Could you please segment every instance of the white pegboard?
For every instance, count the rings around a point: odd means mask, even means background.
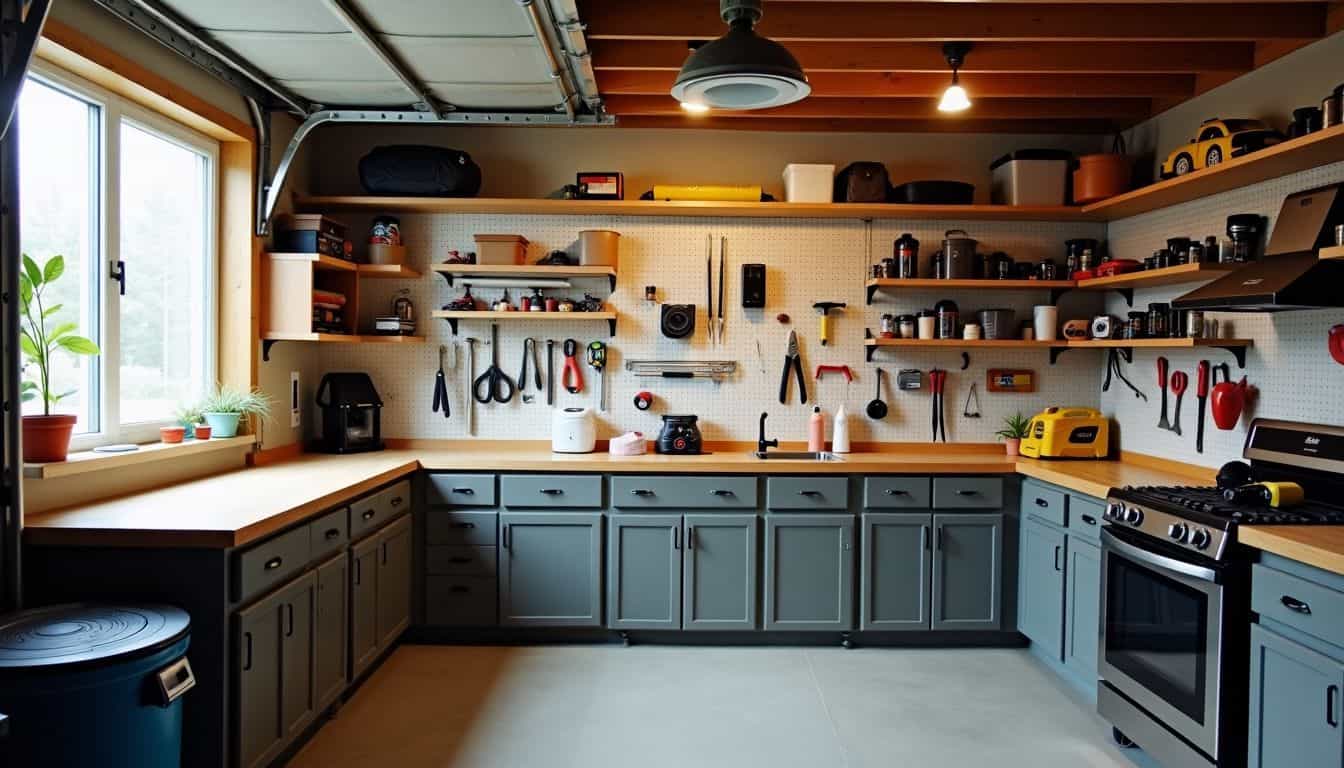
[[[368,370],[384,400],[384,436],[402,438],[460,438],[466,436],[466,365],[449,372],[454,418],[446,420],[431,411],[438,345],[454,340],[446,322],[429,319],[429,313],[461,292],[426,270],[450,249],[472,250],[474,233],[519,233],[530,239],[529,262],[554,249],[570,249],[581,229],[603,228],[621,231],[619,284],[609,303],[621,315],[616,337],[608,340],[605,323],[500,324],[502,366],[512,378],[519,372],[523,336],[556,339],[557,373],[561,364],[559,340],[602,340],[610,343],[608,381],[611,411],[600,416],[602,438],[633,429],[656,435],[662,414],[697,413],[707,440],[755,440],[760,411],[770,412],[769,437],[804,440],[811,403],[821,402],[829,414],[843,401],[851,414],[851,438],[856,441],[918,441],[930,439],[930,396],[894,392],[894,371],[899,368],[947,367],[946,423],[949,441],[991,441],[1004,416],[1017,411],[1029,415],[1050,404],[1096,404],[1102,368],[1095,352],[1073,352],[1051,367],[1045,351],[1011,350],[972,353],[970,369],[962,373],[958,351],[879,351],[872,365],[864,363],[864,327],[876,329],[882,312],[900,313],[931,305],[944,295],[934,293],[882,296],[865,307],[863,285],[868,269],[864,223],[858,221],[702,218],[421,215],[400,216],[411,264],[427,273],[419,281],[368,280],[361,282],[363,320],[389,306],[397,288],[410,288],[426,343],[414,345],[326,345],[321,350],[321,370]],[[927,263],[946,229],[960,227],[982,241],[984,253],[1002,249],[1017,259],[1061,258],[1065,238],[1102,236],[1101,225],[1024,222],[970,222],[882,221],[872,224],[873,259],[891,254],[892,240],[909,231],[922,241],[921,258]],[[551,415],[542,398],[529,406],[516,398],[511,403],[476,406],[477,436],[493,439],[549,439]],[[739,372],[727,382],[638,380],[623,371],[625,359],[737,360]],[[711,347],[705,329],[705,235],[714,236],[716,273],[719,236],[728,237],[725,344]],[[671,341],[658,333],[659,307],[643,299],[645,285],[656,285],[659,300],[698,305],[697,332],[691,340]],[[799,332],[810,397],[808,406],[798,405],[794,384],[787,407],[777,401],[786,340],[791,328]],[[1007,306],[1029,319],[1031,304],[1048,300],[1044,292],[948,291],[966,315],[980,308]],[[1031,368],[1039,373],[1041,391],[1028,396],[984,393],[983,378],[988,367]],[[740,305],[740,265],[751,261],[767,264],[768,297],[765,310],[744,310]],[[875,364],[889,373],[883,395],[891,407],[886,421],[872,422],[862,412],[873,395]],[[844,301],[849,308],[834,317],[832,344],[819,345],[816,301]],[[857,378],[847,389],[838,376],[814,383],[811,372],[819,364],[849,364]],[[557,406],[597,403],[592,371],[585,366],[586,392],[573,397],[557,386]],[[981,381],[981,419],[961,418],[964,400],[970,381]],[[1066,297],[1064,316],[1090,316],[1098,307],[1096,297]],[[577,281],[571,295],[577,299],[585,289],[606,298],[606,279]],[[461,337],[489,338],[487,322],[461,321]],[[654,410],[639,413],[631,402],[640,388],[655,392]],[[353,233],[366,232],[368,217],[346,216]],[[478,346],[477,372],[489,364],[490,349]],[[499,288],[476,292],[485,299],[499,295]],[[790,326],[775,321],[779,312],[791,315]]]

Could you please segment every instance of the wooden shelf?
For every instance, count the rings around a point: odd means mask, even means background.
[[[1056,346],[1073,349],[1078,348],[1138,348],[1161,349],[1189,349],[1201,347],[1253,346],[1253,341],[1249,339],[1199,338],[1183,338],[1111,339],[1100,339],[1069,341],[1055,344]]]
[[[381,279],[416,279],[423,276],[418,270],[402,265],[357,264],[357,274],[362,278]]]
[[[322,271],[355,272],[360,266],[353,262],[321,254],[305,253],[266,253],[267,257],[272,260],[290,262],[310,262],[314,270]]]
[[[1253,345],[1253,341],[1248,339],[1198,338],[1172,338],[1077,340],[1060,340],[1046,341],[1015,339],[994,340],[875,338],[866,338],[864,342],[867,361],[871,361],[873,353],[880,348],[928,348],[957,349],[963,351],[983,349],[1050,349],[1052,365],[1063,351],[1074,349],[1189,349],[1209,347],[1226,349],[1236,357],[1239,367],[1245,367],[1245,350]]]
[[[608,321],[610,335],[615,336],[618,314],[613,311],[585,312],[534,312],[479,310],[437,310],[430,313],[433,318],[448,320],[454,336],[458,333],[458,321],[463,320],[482,320],[512,322],[535,322],[552,323],[578,321]]]
[[[354,210],[411,213],[553,215],[612,215],[635,216],[874,219],[941,220],[1055,221],[1075,222],[1103,220],[1078,206],[926,205],[871,203],[823,203],[603,200],[583,200],[484,198],[381,197],[374,196],[315,196],[297,199],[297,208],[313,211]]]
[[[270,347],[281,341],[294,341],[328,343],[359,344],[403,344],[424,343],[425,336],[399,335],[323,333],[319,332],[301,333],[268,332],[262,335],[263,361],[269,361]]]
[[[1151,270],[1146,270],[1111,276],[1086,279],[1077,281],[1076,287],[1081,290],[1107,290],[1132,287],[1154,287],[1210,280],[1240,268],[1243,264],[1192,263]]]
[[[1075,288],[1075,282],[1071,280],[1006,280],[988,279],[872,278],[865,282],[867,303],[871,305],[875,293],[879,291],[964,289],[970,290],[1050,290],[1053,298],[1056,293]]]
[[[1048,348],[1065,342],[1016,339],[976,339],[972,340],[960,339],[920,339],[898,338],[865,338],[865,347],[905,347],[918,348],[922,347],[945,348]]]
[[[445,263],[431,265],[430,270],[443,276],[451,287],[455,279],[472,276],[524,279],[531,277],[549,279],[607,277],[611,291],[615,289],[617,271],[616,267],[600,266],[503,265],[455,264]]]

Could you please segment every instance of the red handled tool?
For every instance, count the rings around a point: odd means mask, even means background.
[[[1167,406],[1168,402],[1167,395],[1169,364],[1167,358],[1160,356],[1157,359],[1158,384],[1161,391],[1161,413],[1157,428],[1170,431],[1171,427],[1167,412]]]
[[[564,363],[562,375],[562,384],[569,393],[574,394],[580,393],[583,389],[583,378],[582,371],[576,356],[577,350],[577,342],[573,339],[566,339],[563,344]]]
[[[853,375],[851,369],[846,365],[818,365],[815,370],[814,379],[818,381],[822,380],[822,374],[826,372],[833,372],[843,374],[848,382],[853,382]]]
[[[1181,435],[1180,415],[1183,396],[1188,387],[1188,375],[1183,371],[1175,371],[1171,377],[1171,390],[1176,396],[1174,419],[1171,429],[1176,435]]]
[[[933,433],[933,442],[937,442],[941,431],[942,441],[946,443],[946,436],[944,416],[944,392],[947,375],[947,371],[938,369],[932,369],[929,374],[932,397],[932,412],[931,417]]]
[[[1211,368],[1208,360],[1202,360],[1198,363],[1197,372],[1197,387],[1196,391],[1198,406],[1197,420],[1196,447],[1197,452],[1203,453],[1203,441],[1204,437],[1206,404],[1210,389],[1210,378]]]

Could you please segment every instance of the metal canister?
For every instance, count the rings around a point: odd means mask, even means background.
[[[1186,334],[1191,338],[1202,338],[1204,331],[1204,316],[1202,311],[1198,310],[1189,310],[1186,315]]]
[[[1192,241],[1185,255],[1184,260],[1177,262],[1184,264],[1201,263],[1204,259],[1205,255],[1204,244]]]
[[[1127,339],[1140,339],[1146,337],[1146,326],[1147,314],[1140,311],[1128,312],[1128,319],[1124,327],[1123,337]]]
[[[892,258],[887,258],[882,260],[882,276],[886,278],[893,278],[898,277],[898,270],[896,260]]]
[[[905,233],[893,243],[894,257],[897,263],[898,276],[903,279],[913,279],[918,277],[918,260],[919,240],[915,238],[909,233]]]
[[[897,334],[895,316],[891,314],[883,314],[880,318],[880,334],[881,338],[895,338]]]
[[[1327,128],[1344,123],[1344,99],[1344,85],[1336,87],[1321,103],[1322,121],[1323,127]]]
[[[402,322],[415,322],[415,312],[413,303],[409,297],[410,289],[400,289],[396,297],[393,302],[393,312]]]
[[[1084,248],[1081,253],[1079,259],[1079,269],[1083,271],[1088,271],[1093,269],[1095,264],[1094,254],[1092,248]]]
[[[936,303],[934,308],[937,322],[937,338],[944,339],[953,339],[958,338],[959,310],[956,303],[945,298]]]
[[[1162,338],[1169,336],[1169,321],[1170,305],[1163,303],[1151,303],[1148,308],[1147,329],[1148,335],[1154,338]]]
[[[1057,279],[1057,265],[1051,260],[1047,258],[1042,258],[1037,266],[1038,279],[1049,281]]]

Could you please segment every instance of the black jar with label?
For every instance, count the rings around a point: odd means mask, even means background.
[[[950,300],[945,299],[936,303],[934,309],[936,317],[936,333],[938,339],[953,339],[958,338],[959,312],[957,304]]]
[[[1141,339],[1146,337],[1146,327],[1147,313],[1139,311],[1128,312],[1128,318],[1123,330],[1123,338],[1128,339]]]
[[[1170,328],[1170,305],[1165,303],[1151,303],[1148,307],[1147,330],[1148,335],[1154,338],[1161,338],[1169,336]]]

